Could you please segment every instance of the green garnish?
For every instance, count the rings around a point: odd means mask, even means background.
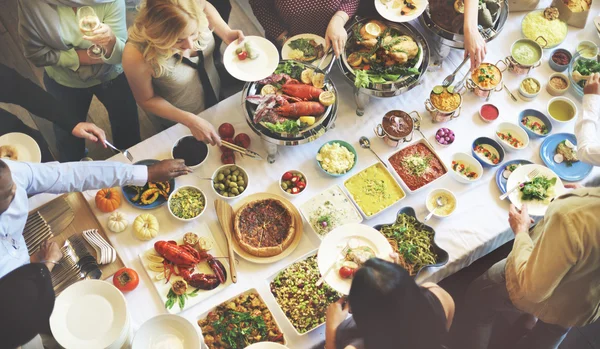
[[[547,201],[553,193],[553,188],[556,183],[557,179],[555,178],[550,179],[544,176],[535,177],[531,182],[526,183],[520,190],[522,194],[522,201],[531,201],[535,200],[542,201]]]
[[[411,155],[402,159],[402,166],[408,170],[412,175],[416,177],[420,177],[426,172],[429,167],[429,163],[432,158],[431,156],[424,157],[417,155]]]

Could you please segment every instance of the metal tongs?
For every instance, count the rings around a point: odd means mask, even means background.
[[[262,156],[261,156],[257,153],[253,151],[228,142],[223,140],[222,139],[221,144],[225,147],[249,157],[258,160],[263,160]]]

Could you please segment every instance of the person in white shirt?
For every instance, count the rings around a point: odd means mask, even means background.
[[[575,135],[577,139],[577,155],[580,161],[596,166],[600,166],[600,73],[593,73],[590,77],[584,88],[583,106],[583,112],[579,114],[575,128]]]
[[[96,162],[52,163],[38,164],[0,160],[0,278],[15,269],[30,262],[39,262],[45,264],[50,272],[62,257],[59,246],[55,243],[44,243],[39,251],[30,259],[23,235],[23,230],[26,223],[29,210],[28,196],[44,193],[60,194],[70,192],[112,187],[130,184],[142,186],[149,181],[153,182],[162,181],[190,173],[191,169],[185,165],[183,160],[164,160],[148,167],[141,165],[133,165],[121,163],[100,161]]]

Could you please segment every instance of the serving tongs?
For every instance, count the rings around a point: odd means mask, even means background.
[[[223,140],[222,139],[221,144],[227,148],[240,153],[241,154],[257,160],[263,160],[262,156],[257,153],[253,151],[239,146]]]

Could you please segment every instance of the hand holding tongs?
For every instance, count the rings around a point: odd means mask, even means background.
[[[259,160],[263,160],[263,158],[257,153],[248,149],[246,149],[237,145],[230,143],[226,141],[222,140],[221,144],[227,148],[240,153],[254,159]]]

